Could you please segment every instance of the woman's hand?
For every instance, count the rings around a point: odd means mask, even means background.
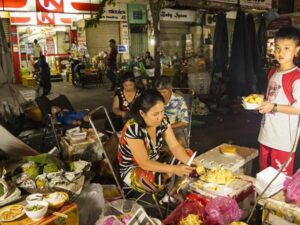
[[[272,112],[272,111],[274,108],[274,103],[268,102],[264,102],[258,107],[259,113],[263,114],[267,113]]]
[[[192,173],[193,169],[194,168],[183,164],[179,164],[181,165],[176,165],[175,167],[174,174],[176,174],[178,176],[189,176],[190,173]]]

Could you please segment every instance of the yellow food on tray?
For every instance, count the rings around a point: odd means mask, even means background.
[[[179,223],[179,225],[201,225],[201,221],[202,222],[199,217],[198,215],[193,214],[189,214],[188,216],[182,219]]]
[[[228,153],[231,154],[236,154],[236,148],[232,146],[221,146],[220,148],[220,152],[224,154]]]
[[[241,222],[233,222],[229,225],[249,225],[247,223]]]
[[[20,216],[24,214],[24,206],[22,205],[11,205],[6,207],[1,210],[0,211],[0,221],[11,221],[15,219],[20,217]]]
[[[221,168],[219,169],[214,169],[207,171],[207,173],[206,174],[201,176],[201,179],[204,181],[212,183],[226,185],[232,182],[235,178],[235,177],[231,171],[226,169]]]
[[[198,175],[203,175],[201,174],[205,173],[205,169],[204,166],[200,165],[197,165],[196,170],[196,171]]]
[[[250,103],[253,104],[259,104],[263,102],[264,100],[263,96],[261,95],[256,94],[252,94],[246,97],[243,97],[244,102]]]

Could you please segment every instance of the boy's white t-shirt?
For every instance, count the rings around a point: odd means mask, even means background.
[[[297,132],[299,119],[299,115],[292,115],[278,112],[274,113],[270,112],[263,115],[258,140],[262,144],[272,148],[288,152],[292,149],[295,141]],[[282,76],[285,76],[285,74],[292,71],[296,69],[300,71],[298,67],[295,67],[288,71],[280,72],[276,71],[273,75],[269,81],[266,96],[266,100],[273,103],[277,103],[279,105],[290,105],[290,103],[284,92],[282,81]],[[295,108],[300,109],[300,80],[296,80],[293,84],[293,96],[296,102],[292,104]]]

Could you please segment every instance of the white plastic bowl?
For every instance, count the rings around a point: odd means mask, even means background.
[[[248,103],[244,101],[243,100],[242,107],[243,105],[244,109],[249,110],[257,110],[260,105],[261,104],[252,103]]]
[[[26,202],[29,203],[37,201],[41,201],[44,200],[43,194],[39,193],[34,193],[36,194],[30,194],[30,195],[26,197]]]
[[[33,220],[38,220],[44,217],[44,216],[47,212],[48,208],[48,202],[44,200],[40,201],[33,201],[27,204],[25,208],[25,212],[27,216]],[[38,210],[33,211],[29,210],[29,209],[34,206],[42,206],[42,208]]]

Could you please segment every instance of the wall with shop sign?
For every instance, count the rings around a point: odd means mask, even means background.
[[[57,13],[89,13],[98,11],[99,7],[99,0],[20,0],[16,1],[8,0],[0,0],[0,11],[13,11],[34,12]],[[118,5],[118,1],[115,8],[117,9]]]

